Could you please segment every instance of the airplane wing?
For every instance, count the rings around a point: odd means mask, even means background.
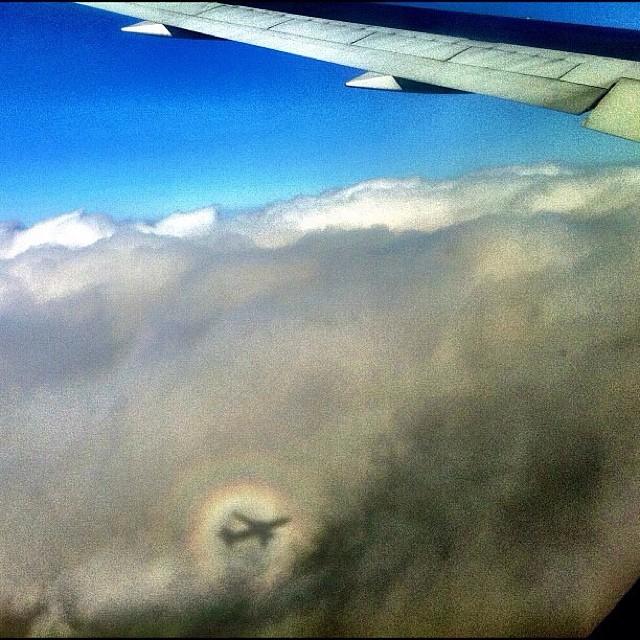
[[[280,527],[287,524],[291,521],[291,518],[287,517],[282,517],[284,518],[279,518],[271,521],[269,522],[269,526],[273,528]]]
[[[234,511],[232,515],[238,520],[244,524],[250,527],[251,527],[255,525],[257,521],[241,514],[240,512]]]
[[[363,74],[346,83],[352,87],[410,91],[437,92],[437,88],[488,95],[574,114],[592,112],[583,124],[592,129],[640,142],[640,62],[605,56],[495,42],[489,42],[444,34],[393,28],[317,17],[242,5],[216,2],[83,2],[78,3],[133,17],[146,22],[127,29],[132,31],[170,35],[172,29],[243,43],[364,70]]]

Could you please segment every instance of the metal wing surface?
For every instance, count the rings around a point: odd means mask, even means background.
[[[79,3],[140,19],[153,25],[165,25],[179,30],[247,44],[359,69],[367,72],[349,82],[347,86],[379,89],[436,91],[440,87],[450,90],[482,94],[574,114],[579,114],[595,109],[584,125],[606,133],[640,141],[640,62],[604,56],[472,39],[439,33],[401,29],[310,16],[251,6],[213,2],[149,2],[131,3],[107,2],[103,3]]]

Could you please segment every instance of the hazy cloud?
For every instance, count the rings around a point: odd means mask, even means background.
[[[587,171],[546,165],[492,170],[449,181],[380,179],[230,217],[207,208],[153,222],[116,222],[104,216],[72,213],[25,228],[0,227],[0,634],[61,634],[418,634],[422,635],[586,633],[636,576],[638,558],[640,302],[640,168],[626,167]],[[222,527],[237,527],[234,511],[260,518],[292,517],[265,549],[252,540],[228,548],[218,534]]]

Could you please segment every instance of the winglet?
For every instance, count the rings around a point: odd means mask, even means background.
[[[640,142],[640,81],[628,78],[621,78],[613,87],[600,101],[584,122],[583,126],[597,131],[635,141]]]

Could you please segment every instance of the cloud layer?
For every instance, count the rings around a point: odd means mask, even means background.
[[[580,172],[552,165],[494,170],[446,182],[380,179],[230,217],[208,208],[155,222],[125,222],[74,212],[25,228],[0,227],[0,510],[0,634],[280,634],[419,635],[586,633],[635,578],[639,559],[639,387],[640,169],[631,166]],[[259,518],[292,517],[265,549],[252,539],[228,548],[218,534],[223,527],[238,527],[234,512]]]

